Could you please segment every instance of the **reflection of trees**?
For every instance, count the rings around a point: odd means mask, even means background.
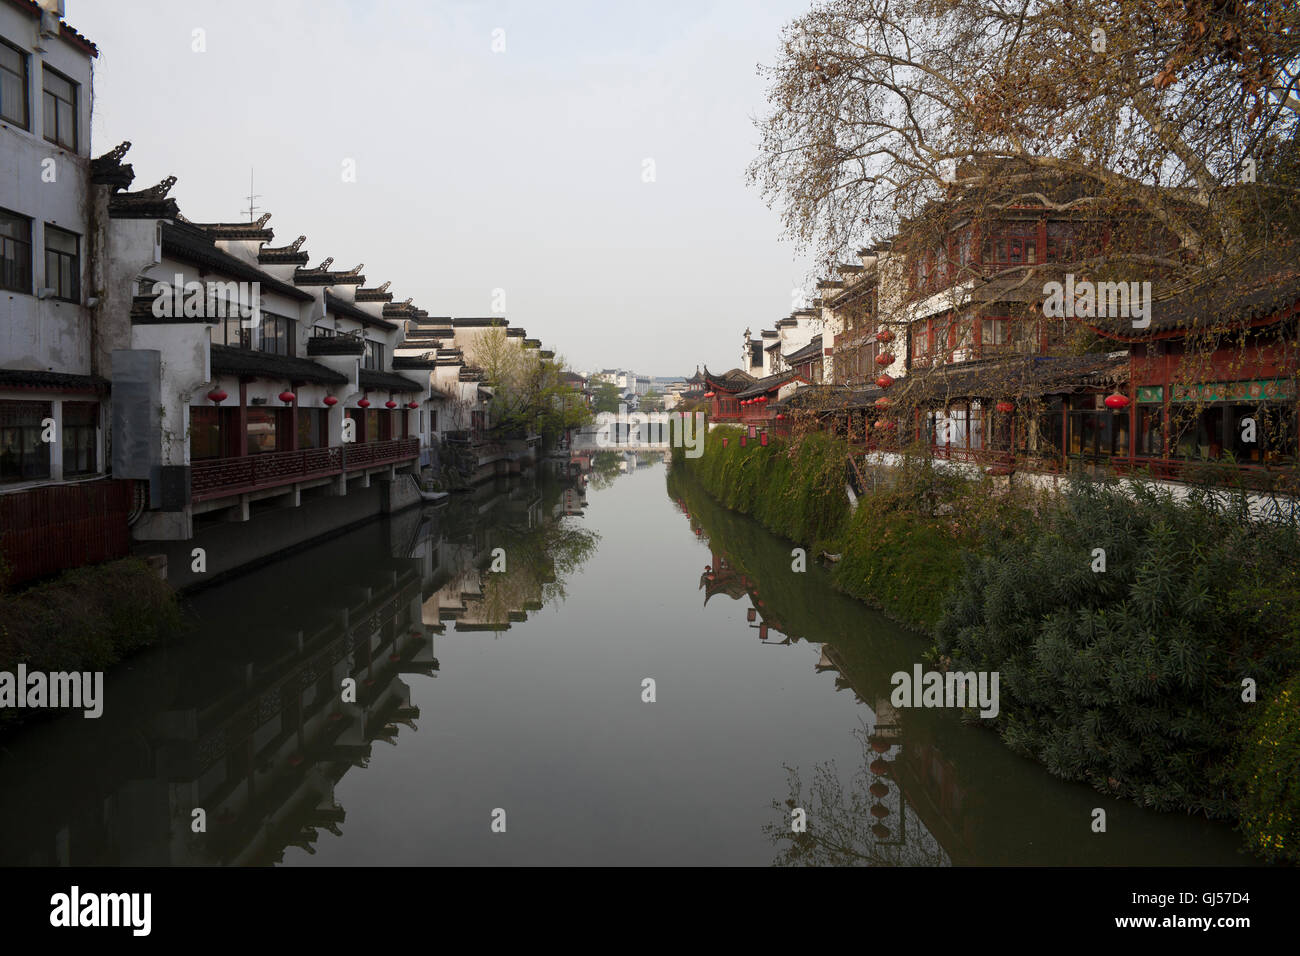
[[[563,517],[558,520],[544,520],[532,529],[516,528],[508,541],[506,571],[496,573],[484,572],[482,576],[482,606],[485,620],[504,624],[511,619],[511,615],[527,608],[539,608],[545,604],[564,601],[567,597],[567,581],[582,567],[595,551],[600,539],[599,534],[581,525],[576,519]]]
[[[892,779],[894,761],[886,758],[891,746],[869,736],[865,726],[854,733],[863,743],[864,760],[845,789],[834,761],[816,765],[806,789],[798,769],[786,766],[791,794],[783,804],[773,800],[772,807],[783,814],[778,821],[764,825],[763,832],[780,849],[773,864],[788,866],[868,865],[889,866],[927,866],[950,865],[950,858],[905,801],[897,782]],[[806,831],[799,833],[792,832],[792,809],[801,807],[806,813]]]
[[[589,486],[595,490],[600,490],[609,486],[621,474],[620,465],[623,459],[622,453],[617,451],[597,451],[591,458],[591,471],[589,477]]]

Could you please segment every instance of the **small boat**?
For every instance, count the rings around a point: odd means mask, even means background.
[[[411,476],[414,483],[421,498],[426,502],[438,502],[448,498],[451,494],[446,491],[436,491],[429,487],[414,476]]]

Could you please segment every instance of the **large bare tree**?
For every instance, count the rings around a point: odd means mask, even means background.
[[[769,111],[758,120],[763,146],[749,177],[782,212],[787,230],[829,263],[864,241],[884,240],[960,183],[978,188],[995,175],[1002,203],[1015,202],[1019,191],[1049,206],[1067,206],[1113,220],[1126,215],[1159,224],[1178,240],[1182,264],[1210,265],[1270,237],[1270,222],[1297,201],[1297,184],[1276,172],[1280,157],[1293,147],[1300,104],[1300,7],[1291,0],[824,0],[787,27],[777,63],[759,69],[769,79]],[[1056,174],[1084,184],[1063,201],[1038,191],[1043,174]],[[997,160],[1015,160],[1014,173]]]

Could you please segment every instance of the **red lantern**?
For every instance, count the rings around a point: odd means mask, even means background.
[[[1008,401],[1000,401],[995,406],[997,411],[1004,414],[1010,414],[1014,409],[1014,404]]]
[[[874,404],[876,408],[888,408],[891,404],[890,400],[884,397],[879,397]]]
[[[784,420],[786,417],[784,413],[777,413],[776,417],[775,415],[776,420]]]
[[[410,409],[415,409],[419,407],[419,403],[415,401],[410,401],[407,406]]]
[[[214,389],[207,394],[207,398],[217,404],[219,404],[230,396],[225,391],[220,389]]]
[[[368,408],[371,404],[369,400],[364,398],[357,402],[359,407],[364,408]]]
[[[711,399],[715,397],[715,392],[709,391],[703,394],[705,398]]]
[[[291,391],[286,390],[278,394],[279,400],[286,404],[291,404],[295,399],[295,394]]]
[[[893,420],[880,423],[880,427],[886,430],[893,430],[896,428],[896,424]]]
[[[760,445],[764,447],[768,446],[768,435],[765,429],[760,432]]]
[[[894,379],[887,374],[883,374],[875,380],[875,384],[880,388],[885,389],[889,387],[894,383]]]
[[[882,329],[876,333],[875,337],[878,342],[886,343],[892,341],[894,338],[894,333],[887,329]]]
[[[384,404],[389,410],[397,408],[397,403],[395,401],[390,399]]]
[[[891,353],[883,352],[876,356],[875,362],[878,366],[885,367],[893,363],[893,357]]]
[[[1127,396],[1117,392],[1106,397],[1104,403],[1107,407],[1113,410],[1119,410],[1127,407],[1131,402]]]
[[[323,399],[323,403],[328,407],[331,407],[338,403],[338,399],[334,396],[328,395]]]
[[[722,440],[722,445],[725,449],[728,445],[728,438],[724,437]]]

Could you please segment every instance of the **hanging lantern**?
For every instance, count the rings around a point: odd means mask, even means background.
[[[230,396],[225,391],[220,389],[215,389],[207,393],[207,398],[217,404],[219,404]]]
[[[874,404],[876,408],[888,408],[891,404],[890,400],[884,397],[879,397]]]
[[[279,393],[278,397],[284,404],[291,404],[295,399],[295,394],[291,391],[286,390]]]
[[[882,368],[891,365],[894,359],[892,354],[887,352],[882,352],[876,356],[875,363]]]
[[[389,410],[397,408],[397,402],[390,399],[384,404]]]
[[[1117,392],[1106,397],[1104,403],[1107,407],[1113,410],[1119,410],[1127,407],[1132,401],[1125,395]]]
[[[869,769],[872,773],[878,776],[882,776],[890,774],[892,768],[889,762],[879,758],[871,762]]]
[[[747,442],[747,436],[743,435],[740,438],[740,443],[741,447],[745,447]]]
[[[886,753],[890,748],[891,744],[882,739],[873,737],[870,741],[870,746],[873,751],[877,753]]]
[[[871,831],[877,838],[882,840],[886,838],[890,835],[889,829],[878,822],[871,827]]]
[[[892,341],[894,338],[894,333],[888,329],[882,329],[876,333],[875,337],[878,342],[886,343]]]
[[[334,396],[328,395],[323,399],[323,403],[328,407],[331,407],[338,403],[338,399]]]
[[[870,811],[872,815],[878,819],[882,819],[889,815],[889,810],[880,804],[876,804],[872,806]]]
[[[880,427],[886,430],[894,430],[896,427],[896,423],[891,420],[880,423],[879,427]]]
[[[1014,409],[1014,404],[1008,401],[1000,401],[995,406],[997,411],[1004,414],[1010,414]]]
[[[766,429],[760,432],[760,445],[764,447],[768,446],[768,435]]]
[[[775,415],[776,420],[784,420],[786,417],[784,413],[777,413],[776,417]]]
[[[725,449],[728,445],[728,443],[729,439],[725,437],[723,438],[722,439],[722,445]]]
[[[710,399],[715,398],[715,392],[709,391],[704,393],[704,397]]]
[[[419,408],[419,403],[415,401],[412,401],[407,404],[408,408],[413,410]]]
[[[883,374],[875,380],[875,384],[882,389],[886,389],[894,383],[894,379],[887,374]]]
[[[359,407],[364,408],[368,408],[371,404],[369,400],[364,398],[357,402]]]
[[[889,786],[879,781],[870,784],[869,791],[874,797],[882,798],[889,794]]]

